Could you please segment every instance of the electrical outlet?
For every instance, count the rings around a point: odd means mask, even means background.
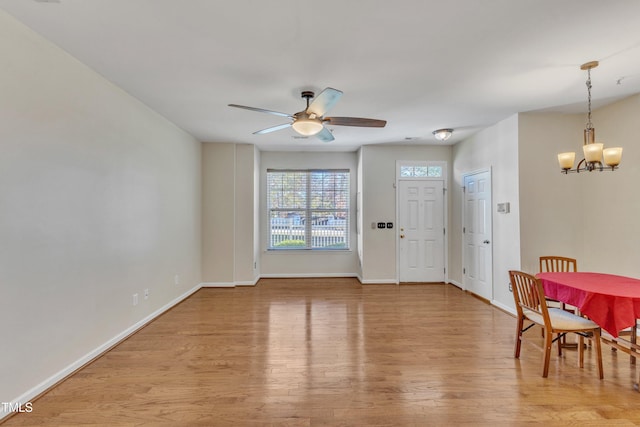
[[[133,306],[139,305],[138,304],[138,294],[136,293],[134,294],[133,294],[132,298]]]
[[[178,274],[177,273],[174,277],[174,281],[175,285],[179,285],[180,283],[180,278]]]
[[[149,297],[149,290],[148,288],[144,290],[144,298],[146,301]]]
[[[512,284],[510,283],[509,282],[508,287],[510,292],[513,292],[512,288]]]

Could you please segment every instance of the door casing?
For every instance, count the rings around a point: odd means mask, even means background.
[[[445,233],[444,234],[443,250],[444,268],[444,281],[448,282],[449,273],[448,264],[448,203],[449,205],[447,188],[448,178],[448,164],[444,161],[427,161],[405,160],[396,160],[396,179],[393,187],[396,189],[396,225],[395,229],[396,243],[396,283],[400,284],[400,269],[401,265],[400,254],[400,228],[398,224],[400,216],[400,206],[399,181],[404,180],[436,180],[443,181],[443,221]],[[442,176],[435,178],[424,177],[416,178],[408,178],[400,176],[400,167],[404,165],[429,166],[438,166],[442,168]]]
[[[490,301],[493,301],[493,263],[492,256],[493,252],[492,219],[492,198],[491,169],[484,169],[463,174],[463,200],[462,225],[463,229],[462,240],[463,279],[464,289]],[[480,234],[473,229],[470,229],[469,221],[473,219],[468,211],[467,195],[469,190],[466,188],[468,180],[473,177],[483,175],[486,179],[486,190],[488,194],[483,215],[485,222],[484,226],[489,230]],[[481,249],[485,260],[482,266],[476,263],[480,261],[479,259],[472,259],[472,257],[480,258],[478,256],[479,250],[472,254],[469,253],[469,239],[473,240],[473,247]],[[480,282],[486,282],[486,286],[482,288],[476,285]],[[484,271],[484,278],[480,277]],[[476,226],[479,224],[474,224],[471,226]]]

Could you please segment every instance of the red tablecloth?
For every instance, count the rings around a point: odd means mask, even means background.
[[[620,331],[635,325],[636,319],[640,318],[640,280],[632,278],[607,274],[579,272],[569,272],[567,273],[539,273],[535,276],[541,280],[547,297],[575,306],[584,314],[613,336],[617,337]]]

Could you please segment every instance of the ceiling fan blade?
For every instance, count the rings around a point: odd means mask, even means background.
[[[293,119],[293,116],[289,114],[280,112],[253,107],[235,104],[229,104],[227,105],[231,107],[244,109],[259,112],[286,117]]]
[[[328,87],[318,94],[308,107],[306,111],[309,114],[314,114],[318,117],[322,117],[328,111],[338,102],[343,93],[342,91]]]
[[[324,142],[330,142],[334,140],[335,139],[331,131],[325,127],[323,127],[323,129],[317,134],[316,135],[317,138]]]
[[[387,122],[383,120],[365,118],[347,117],[328,117],[323,119],[323,122],[333,125],[347,126],[368,127],[385,127]]]
[[[286,123],[288,124],[283,124],[271,127],[254,132],[252,133],[255,134],[264,134],[284,129],[291,127],[292,123]]]

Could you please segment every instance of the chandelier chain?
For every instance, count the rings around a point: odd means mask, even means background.
[[[592,87],[590,73],[590,69],[587,70],[588,77],[586,83],[586,84],[588,91],[588,120],[586,126],[587,129],[592,129],[591,114],[591,89]]]

